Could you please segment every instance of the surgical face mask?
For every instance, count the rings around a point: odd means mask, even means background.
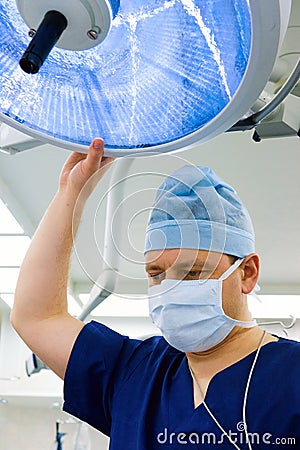
[[[161,331],[164,337],[169,344],[179,350],[185,352],[201,352],[209,349],[222,342],[235,326],[250,328],[257,325],[256,320],[248,321],[243,321],[232,319],[224,313],[222,306],[222,282],[242,263],[243,259],[239,259],[218,279],[204,279],[185,281],[167,279],[162,281],[160,285],[151,286],[148,290],[150,316],[153,322]]]

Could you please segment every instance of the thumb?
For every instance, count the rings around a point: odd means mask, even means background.
[[[95,138],[92,142],[89,148],[88,153],[86,158],[83,162],[84,165],[86,170],[91,173],[99,169],[101,161],[103,156],[104,150],[104,143],[103,139],[99,138]]]

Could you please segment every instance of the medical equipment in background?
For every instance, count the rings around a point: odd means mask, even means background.
[[[193,146],[206,141],[227,130],[256,129],[255,139],[286,135],[297,135],[300,127],[299,110],[299,85],[295,88],[300,72],[299,63],[300,6],[298,0],[238,0],[220,0],[207,4],[206,0],[167,0],[159,4],[153,0],[146,2],[135,0],[119,2],[111,0],[67,0],[63,3],[56,0],[18,0],[14,2],[3,0],[0,5],[1,65],[0,74],[0,146],[8,152],[24,151],[32,141],[33,146],[47,142],[70,150],[87,151],[87,146],[95,135],[102,135],[106,144],[106,155],[116,156],[165,153]],[[67,26],[55,31],[52,19],[47,14],[51,10],[65,16]],[[34,48],[40,49],[45,26],[50,26],[48,48],[41,48],[41,58],[35,56]],[[25,74],[19,66],[19,58],[25,59],[30,72],[35,64],[41,69],[34,75]],[[276,109],[270,123],[272,109],[293,89],[280,111]],[[7,144],[4,137],[15,133],[7,131],[7,125],[19,131]],[[292,72],[292,65],[296,67],[291,78],[277,96],[277,91]],[[290,17],[290,26],[286,39],[282,45]],[[31,136],[22,140],[21,133]],[[33,60],[26,59],[29,53]],[[259,128],[266,120],[268,124]],[[33,37],[30,43],[28,33]],[[57,46],[51,49],[57,39]]]
[[[279,325],[284,333],[286,337],[288,337],[288,333],[287,330],[293,328],[296,323],[296,317],[295,317],[292,315],[290,315],[290,323],[288,324],[283,323],[281,320],[273,321],[259,322],[258,325],[264,327],[276,325]]]
[[[60,425],[72,425],[76,424],[76,428],[74,436],[72,450],[91,450],[91,443],[90,439],[89,428],[87,424],[77,419],[70,417],[65,420],[59,419],[56,420],[56,436],[55,445],[53,450],[62,450],[62,437],[68,433],[61,433],[59,430]]]
[[[90,440],[89,429],[87,424],[81,421],[77,421],[77,425],[76,432],[73,445],[74,445],[73,450],[91,450],[91,444]]]
[[[62,433],[59,431],[60,421],[56,421],[56,434],[55,443],[53,449],[54,450],[61,450],[63,449],[62,444],[62,439],[66,434],[67,433]]]
[[[300,38],[300,5],[299,1],[294,0],[292,4],[292,9],[288,28],[277,60],[273,69],[267,89],[263,91],[253,108],[253,114],[249,115],[245,118],[240,120],[227,131],[242,131],[255,129],[253,136],[255,143],[267,138],[296,136],[300,137],[300,84],[299,80],[300,76],[300,50],[299,46]],[[291,72],[291,67],[295,68]],[[288,78],[287,73],[291,74]]]
[[[48,369],[48,368],[36,355],[32,353],[27,359],[25,365],[27,376],[30,376],[34,374],[34,373],[38,373],[43,369]]]

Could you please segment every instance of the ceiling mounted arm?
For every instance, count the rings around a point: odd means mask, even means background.
[[[119,237],[115,235],[113,240],[112,231],[112,224],[114,220],[115,211],[119,208],[124,198],[124,184],[120,181],[126,179],[134,158],[123,158],[114,162],[113,169],[111,174],[110,185],[107,196],[107,203],[105,219],[104,245],[103,254],[103,265],[101,273],[94,285],[90,293],[89,302],[85,305],[78,318],[83,321],[87,318],[89,314],[115,290],[118,279],[119,268],[120,264],[120,254],[118,250],[118,242],[115,240]],[[119,219],[121,224],[122,219]]]
[[[288,79],[271,101],[265,105],[262,109],[248,117],[244,119],[240,120],[228,130],[228,132],[235,131],[242,131],[251,130],[256,127],[259,123],[275,110],[286,98],[291,92],[299,81],[300,77],[300,59],[299,59],[295,68]]]

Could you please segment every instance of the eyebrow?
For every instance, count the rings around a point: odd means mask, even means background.
[[[216,266],[211,264],[207,262],[199,261],[195,260],[197,261],[192,261],[184,262],[176,264],[176,262],[173,266],[173,267],[180,270],[189,269],[197,267],[198,268],[203,268],[205,265],[205,268],[210,269],[214,269],[215,271]]]
[[[145,265],[145,271],[148,272],[151,270],[158,271],[164,271],[161,266],[157,265],[153,265],[150,263]]]
[[[204,266],[208,269],[215,270],[217,266],[204,261],[194,260],[196,261],[187,261],[178,263],[174,263],[171,267],[181,270],[195,268],[193,267],[203,268]],[[145,269],[146,271],[153,270],[165,270],[160,265],[148,263],[147,265],[146,263]]]

